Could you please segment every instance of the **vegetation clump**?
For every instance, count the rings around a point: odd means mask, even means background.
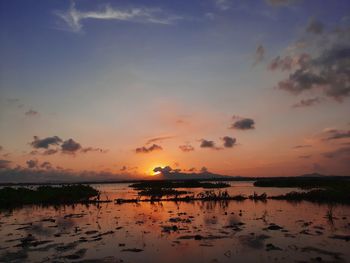
[[[272,199],[282,200],[297,201],[302,201],[304,200],[319,203],[341,203],[350,204],[350,180],[346,178],[328,178],[289,178],[269,179],[265,179],[259,180],[254,183],[255,186],[264,187],[292,187],[304,189],[308,189],[310,191],[302,192],[298,192],[294,191],[283,195],[269,197]]]
[[[223,188],[230,187],[230,184],[222,182],[205,182],[197,180],[187,180],[183,181],[147,181],[136,183],[129,185],[129,187],[131,187],[137,190],[142,190],[150,188],[174,188],[172,189],[179,188]]]
[[[158,187],[156,188],[147,188],[138,192],[138,195],[141,196],[149,196],[156,197],[160,198],[164,196],[179,196],[184,194],[188,194],[190,192],[185,191],[181,191],[169,188],[162,188]]]
[[[32,189],[21,187],[19,188],[7,187],[0,189],[0,207],[3,208],[12,207],[30,204],[40,204],[44,205],[55,204],[69,204],[81,202],[86,202],[90,200],[90,198],[94,197],[99,198],[99,191],[88,185],[63,185],[61,186],[40,186],[36,189]]]

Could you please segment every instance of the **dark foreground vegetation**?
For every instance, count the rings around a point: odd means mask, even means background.
[[[90,186],[86,185],[65,185],[56,187],[52,186],[41,186],[35,189],[31,189],[22,187],[18,188],[6,187],[0,190],[0,208],[3,208],[19,206],[30,204],[46,205],[55,204],[70,204],[82,202],[87,202],[94,197],[98,198],[99,194],[97,190]]]
[[[332,178],[327,177],[325,178],[295,178],[263,179],[259,180],[254,183],[255,186],[262,187],[290,187],[310,190],[305,192],[293,192],[278,196],[271,197],[271,199],[283,200],[298,201],[303,201],[303,200],[320,203],[339,203],[350,204],[350,178],[340,178],[342,177]]]
[[[143,190],[153,188],[153,189],[158,188],[170,189],[171,187],[172,189],[179,188],[203,188],[207,189],[212,188],[223,188],[230,187],[230,184],[223,182],[211,182],[195,180],[187,180],[183,181],[145,181],[137,183],[132,184],[128,187],[131,187],[137,190]]]
[[[177,194],[179,193],[171,194],[155,195],[149,194],[147,199],[142,199],[140,194],[138,198],[128,199],[117,199],[114,201],[118,204],[128,203],[149,202],[169,201],[180,202],[205,201],[227,201],[231,200],[238,201],[243,201],[248,199],[256,201],[267,201],[268,197],[265,193],[259,195],[255,193],[249,196],[241,195],[236,195],[232,196],[226,191],[220,191],[216,192],[212,190],[207,190],[202,192],[201,192],[196,195],[192,194]]]

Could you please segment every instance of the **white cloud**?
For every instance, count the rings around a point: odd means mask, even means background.
[[[231,4],[229,0],[215,0],[215,3],[218,8],[224,11],[229,9]]]
[[[169,15],[164,14],[161,9],[138,8],[134,8],[122,10],[120,9],[116,9],[108,5],[104,9],[97,11],[80,11],[76,9],[74,1],[70,7],[67,11],[58,11],[54,13],[64,21],[71,31],[77,32],[81,31],[83,26],[81,21],[89,19],[102,20],[110,20],[129,21],[143,23],[170,24],[177,20],[181,19],[183,18],[179,16]]]

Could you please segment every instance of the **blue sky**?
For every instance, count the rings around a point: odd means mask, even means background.
[[[338,89],[333,80],[329,79],[309,87],[301,85],[301,92],[296,94],[295,89],[300,88],[301,82],[283,88],[280,82],[289,78],[301,67],[305,73],[314,72],[320,74],[317,59],[336,47],[346,51],[349,46],[349,1],[258,0],[254,1],[232,0],[176,1],[39,1],[22,1],[12,0],[0,2],[0,88],[1,106],[0,123],[3,160],[11,162],[11,170],[17,165],[26,169],[26,161],[33,158],[39,162],[48,162],[66,169],[80,170],[107,171],[118,174],[120,167],[139,167],[138,173],[143,174],[156,164],[173,165],[178,162],[182,169],[205,166],[217,173],[251,175],[278,174],[281,168],[292,173],[319,171],[328,173],[337,172],[343,174],[350,171],[344,161],[349,159],[347,148],[338,158],[325,158],[324,153],[340,150],[342,144],[324,144],[317,138],[332,129],[345,134],[349,129],[349,92],[347,83]],[[67,139],[72,138],[82,145],[108,149],[108,153],[37,155],[30,154],[33,136],[44,138],[55,135]],[[212,139],[218,144],[223,136],[237,137],[237,147],[228,150],[208,151],[197,144],[203,139]],[[172,136],[171,140],[161,141],[163,151],[143,155],[135,154],[134,149],[143,145],[148,138]],[[234,131],[229,128],[233,120],[232,116],[254,119],[256,127],[250,131]],[[290,57],[294,64],[287,70],[271,70],[271,62],[278,57]],[[177,148],[182,144],[197,145],[195,151],[185,155]],[[303,153],[294,153],[293,147],[300,144],[313,144]],[[331,60],[346,73],[348,57],[342,57],[340,62]],[[306,69],[297,59],[303,54],[307,54],[310,68]],[[348,143],[345,135],[340,143]],[[325,77],[332,78],[333,70]],[[290,78],[288,82],[301,80]]]

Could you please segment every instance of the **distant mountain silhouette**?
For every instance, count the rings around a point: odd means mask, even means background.
[[[312,178],[319,177],[326,177],[330,175],[325,175],[317,173],[312,173],[308,174],[304,174],[296,177],[307,177],[311,178],[312,176]]]
[[[173,170],[169,167],[165,167],[163,168],[159,168],[158,171],[162,174],[155,176],[153,176],[152,179],[159,180],[180,180],[209,179],[226,179],[241,178],[238,176],[232,176],[217,174],[206,171],[201,172],[197,173],[188,173],[182,172],[175,170]]]

